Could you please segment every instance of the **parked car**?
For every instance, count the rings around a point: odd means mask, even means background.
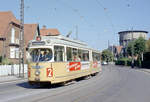
[[[108,63],[104,61],[103,60],[102,65],[107,65]]]

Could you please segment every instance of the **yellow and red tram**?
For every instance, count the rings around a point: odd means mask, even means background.
[[[29,62],[28,67],[28,81],[30,84],[45,83],[45,82],[48,83],[52,84],[65,82],[71,80],[85,76],[91,75],[97,73],[101,71],[100,52],[91,48],[85,43],[78,40],[74,40],[63,36],[61,35],[57,35],[59,36],[45,36],[38,38],[35,40],[30,41],[28,49],[28,58]]]

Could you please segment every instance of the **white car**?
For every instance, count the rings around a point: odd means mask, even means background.
[[[105,62],[102,62],[102,65],[107,65],[107,62],[103,61]]]

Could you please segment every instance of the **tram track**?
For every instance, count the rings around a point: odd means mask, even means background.
[[[109,88],[110,89],[116,90],[115,91],[116,93],[114,94],[119,93],[120,90],[123,86],[120,85],[119,87],[114,87],[119,85],[117,84],[121,81],[123,81],[124,86],[126,83],[125,83],[127,79],[123,77],[118,80],[114,80],[116,81],[112,83],[115,83],[112,85],[108,84],[113,82],[112,81],[108,83],[107,84],[107,88],[106,88],[105,84],[104,86],[97,89],[93,91],[91,91],[88,93],[84,95],[79,97],[72,101],[70,102],[84,102],[90,97],[97,95],[103,95],[105,93],[106,94],[107,93],[105,89]],[[117,72],[118,70],[118,74],[120,74],[120,70],[118,68]],[[111,96],[115,95],[113,94],[113,93],[109,95]],[[111,69],[112,68],[108,69],[111,70]]]
[[[76,92],[80,90],[80,88],[85,86],[88,85],[93,82],[94,83],[95,83],[100,79],[96,79],[98,80],[95,80],[91,82],[91,81],[85,84],[83,84],[79,86],[72,88],[67,89],[69,90],[63,90],[60,92],[55,94],[49,95],[47,94],[46,96],[30,101],[33,102],[40,102],[49,98],[52,97],[58,96],[63,94],[67,94],[67,91],[68,93],[70,89],[72,93],[73,92]],[[103,72],[99,73],[100,75],[101,77],[102,73]],[[95,76],[98,77],[99,75]],[[92,78],[94,78],[93,76]],[[75,84],[77,84],[76,82]]]
[[[84,84],[81,85],[67,90],[51,95],[48,95],[44,97],[31,101],[34,102],[38,102],[45,101],[43,102],[49,101],[47,100],[51,97],[56,97],[56,96],[58,97],[62,95],[64,96],[68,96],[68,92],[70,91],[69,95],[74,93],[78,93],[78,91],[87,89],[87,87],[92,87],[92,86],[95,87],[99,82],[100,78],[95,79],[97,80],[89,81],[88,83]],[[74,97],[76,98],[70,101],[71,102],[82,102],[86,101],[86,99],[95,95],[99,94],[100,91],[102,95],[104,93],[105,93],[106,90],[104,90],[110,87],[112,87],[112,84],[110,83],[114,83],[113,87],[114,86],[115,86],[117,82],[118,85],[118,82],[122,79],[117,80],[119,79],[116,80],[112,80],[104,84],[103,83],[103,87],[100,87],[95,90],[91,90],[91,92],[89,89],[88,93],[85,94],[85,92],[83,95],[76,97]],[[115,89],[118,93],[119,91],[116,90],[120,90],[121,89],[121,85],[120,87],[118,87]],[[118,69],[117,72],[119,73]],[[111,69],[108,70],[111,71]],[[100,75],[96,76],[97,77]],[[93,83],[95,84],[90,84]],[[125,78],[124,80],[126,80]],[[86,87],[84,87],[85,85]],[[82,90],[81,88],[82,86]],[[102,76],[102,73],[101,74]],[[125,81],[124,82],[125,84]]]
[[[102,72],[95,76],[90,78],[90,79],[78,81],[70,84],[62,86],[57,85],[52,87],[32,87],[26,82],[21,83],[13,84],[0,85],[1,86],[0,94],[1,102],[101,102],[128,102],[141,102],[142,99],[145,102],[150,102],[148,101],[149,99],[148,94],[150,93],[149,84],[149,75],[148,75],[143,72],[135,70],[130,69],[127,67],[124,68],[116,66],[106,66],[108,67],[104,67]]]
[[[97,78],[97,79],[93,81],[89,81],[88,83],[84,84],[81,85],[70,89],[65,91],[63,91],[59,93],[52,95],[48,95],[39,99],[33,101],[31,102],[36,102],[45,101],[43,102],[49,101],[47,100],[51,97],[53,97],[57,96],[58,97],[62,95],[62,94],[67,96],[69,91],[72,92],[69,94],[76,93],[80,90],[81,90],[81,86],[83,91],[84,90],[88,87],[91,87],[92,86],[90,85],[95,86],[100,82],[97,82],[101,79],[99,78]],[[93,91],[89,91],[89,92],[81,96],[77,97],[70,102],[81,102],[85,101],[85,99],[91,96],[93,96],[100,92],[100,89],[102,94],[105,90],[106,86],[109,87],[113,86],[110,84],[115,80],[111,81],[107,83],[104,84],[103,87],[101,87]],[[118,90],[121,88],[121,87],[117,88],[115,89]],[[111,69],[108,70],[111,71]],[[95,84],[90,84],[93,83]],[[83,87],[86,86],[87,86],[87,87]],[[97,75],[96,77],[98,77]],[[101,74],[102,76],[102,73]]]

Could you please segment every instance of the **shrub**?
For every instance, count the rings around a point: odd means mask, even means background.
[[[118,59],[115,63],[117,65],[121,65],[130,66],[131,64],[131,59],[127,58],[120,58],[122,59]]]
[[[4,58],[4,60],[3,58],[1,63],[4,65],[10,65],[12,63],[6,58]]]

